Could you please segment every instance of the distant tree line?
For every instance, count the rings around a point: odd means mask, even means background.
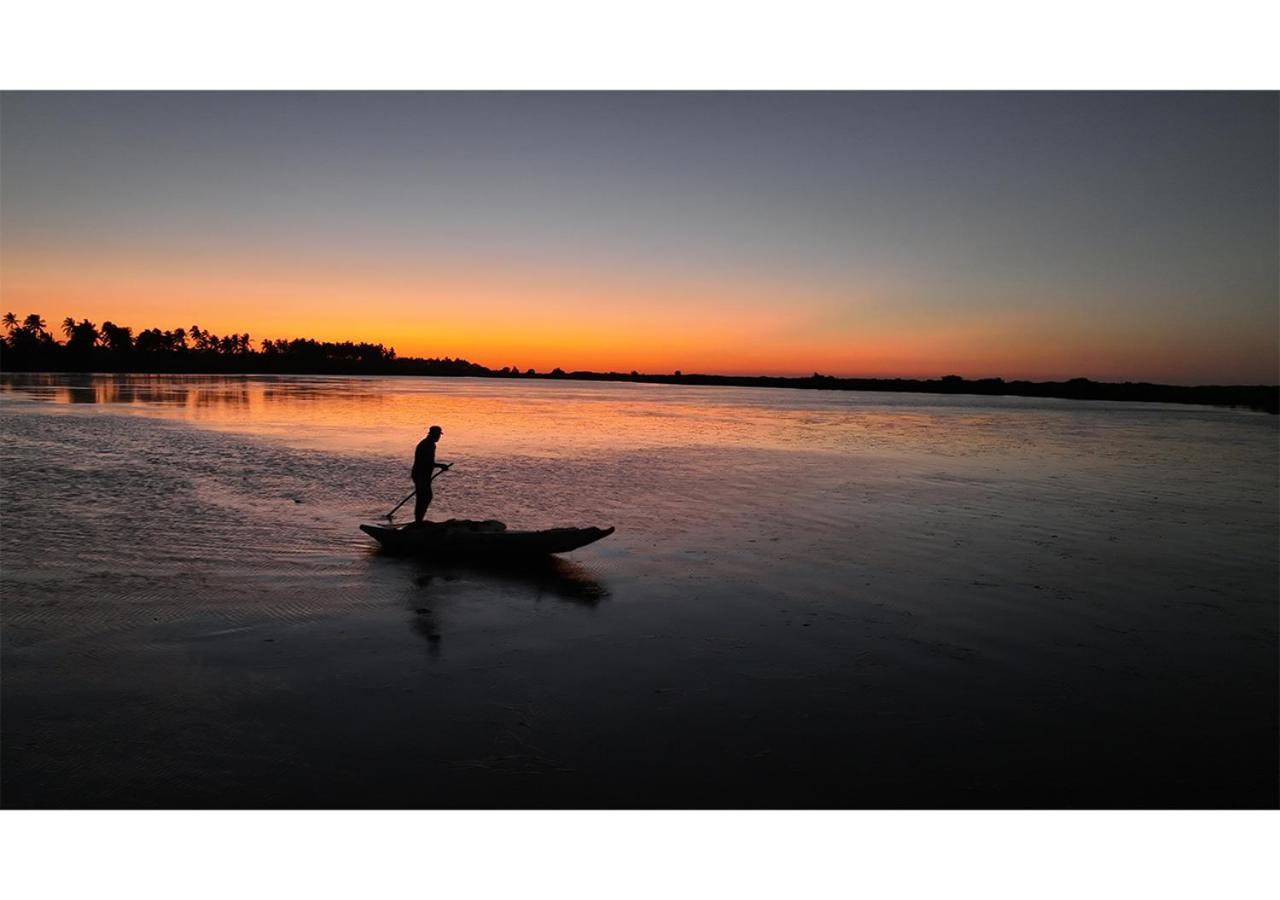
[[[256,350],[249,333],[218,335],[197,325],[173,329],[147,328],[135,334],[133,328],[106,321],[100,327],[88,320],[64,319],[59,330],[65,340],[59,340],[42,317],[34,313],[20,319],[10,311],[0,319],[7,333],[0,339],[0,368],[6,371],[54,371],[252,373],[489,375],[490,369],[459,359],[399,358],[394,349],[381,344],[319,341],[307,338],[259,340]]]
[[[954,374],[935,379],[842,378],[816,373],[809,377],[737,376],[674,373],[658,374],[577,371],[567,372],[558,367],[547,373],[511,366],[495,370],[463,359],[398,357],[394,349],[381,344],[318,341],[306,338],[260,340],[254,350],[249,333],[219,336],[196,325],[168,330],[148,328],[135,335],[131,327],[64,318],[60,330],[65,340],[58,340],[38,313],[20,319],[11,311],[0,319],[7,333],[0,337],[0,371],[29,371],[197,373],[364,374],[539,378],[672,384],[979,395],[1003,395],[1050,398],[1236,406],[1274,413],[1280,412],[1280,385],[1181,386],[1134,382],[1096,382],[1082,377],[1060,382],[1006,381],[1000,378],[966,379]]]

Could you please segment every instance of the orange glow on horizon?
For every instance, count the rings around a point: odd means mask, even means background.
[[[374,266],[247,264],[220,266],[207,261],[163,260],[140,268],[105,256],[77,261],[28,251],[14,261],[12,249],[5,253],[0,299],[4,311],[41,313],[55,332],[65,316],[142,328],[200,326],[220,334],[248,331],[253,339],[302,337],[373,342],[394,347],[400,356],[460,357],[488,366],[571,370],[802,375],[814,372],[849,377],[936,377],[954,372],[969,377],[1052,379],[1084,376],[1099,380],[1228,381],[1217,374],[1235,358],[1266,359],[1277,354],[1270,338],[1242,328],[1231,346],[1209,346],[1160,323],[1100,325],[1037,313],[955,317],[951,321],[925,317],[877,289],[770,283],[762,280],[738,284],[696,277],[620,277],[606,273],[490,269],[480,272],[422,266],[416,271],[380,271]],[[1256,373],[1240,369],[1235,383],[1259,383]]]

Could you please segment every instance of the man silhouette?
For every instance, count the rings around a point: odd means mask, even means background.
[[[433,424],[429,429],[427,436],[417,444],[411,475],[416,489],[416,497],[414,517],[416,522],[421,523],[433,498],[432,489],[432,479],[436,469],[443,471],[450,468],[450,464],[436,463],[435,458],[436,445],[443,432],[439,426]]]

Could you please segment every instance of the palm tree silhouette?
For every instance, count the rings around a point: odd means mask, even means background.
[[[112,351],[126,352],[132,349],[133,343],[132,329],[127,326],[118,326],[109,321],[103,323],[101,331],[104,341]]]
[[[79,357],[85,356],[97,345],[99,336],[96,326],[87,319],[82,319],[78,324],[69,318],[63,322],[63,330],[67,335],[66,349],[72,354]]]
[[[31,313],[24,318],[23,327],[37,336],[45,337],[47,324],[45,320],[37,313]]]
[[[6,313],[5,313],[2,319],[0,319],[5,327],[11,332],[18,327],[18,317],[11,311]]]

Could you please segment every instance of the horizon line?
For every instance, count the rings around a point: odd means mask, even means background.
[[[264,349],[269,345],[308,344],[375,348],[399,361],[428,363],[450,361],[483,369],[497,376],[506,371],[517,377],[552,377],[557,371],[564,375],[614,376],[618,378],[670,379],[679,378],[774,379],[809,381],[825,379],[845,381],[926,382],[956,379],[966,382],[994,382],[1034,384],[1063,384],[1075,381],[1100,384],[1182,387],[1280,387],[1280,378],[1273,382],[1187,381],[1136,379],[1132,377],[1053,374],[1035,376],[963,375],[954,370],[941,374],[914,372],[910,374],[830,374],[812,368],[807,375],[799,371],[688,371],[676,367],[667,372],[626,369],[566,368],[560,364],[539,372],[536,367],[492,366],[461,356],[401,356],[391,343],[347,339],[330,340],[299,336],[288,338],[252,338],[248,332],[232,331],[220,336],[205,328],[198,333],[216,343],[228,338],[243,338],[239,347],[227,351],[216,346],[188,346],[185,339],[197,335],[198,323],[173,329],[143,328],[135,333],[133,326],[116,325],[108,318],[99,327],[82,318],[78,324],[70,315],[56,326],[68,339],[61,342],[45,320],[33,312],[21,318],[10,312],[4,316],[7,334],[0,338],[0,345],[19,353],[14,344],[15,333],[24,332],[65,352],[73,339],[71,329],[87,323],[93,330],[93,342],[79,351],[119,355],[137,353],[157,359],[169,355],[202,354],[226,358],[244,355],[269,358],[278,353]],[[145,333],[178,342],[173,346],[138,350],[135,342]],[[106,326],[112,326],[125,336],[128,350],[109,347]],[[40,318],[40,327],[32,332],[30,319]],[[136,374],[149,374],[139,369]]]

